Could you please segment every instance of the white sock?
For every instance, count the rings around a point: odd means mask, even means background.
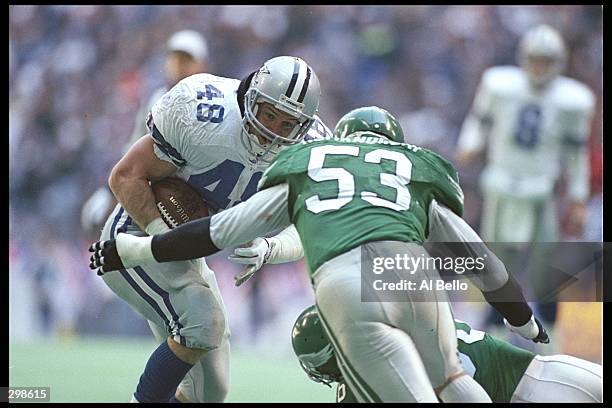
[[[486,392],[473,378],[468,375],[462,375],[451,382],[437,395],[444,403],[463,402],[492,402],[490,397]]]

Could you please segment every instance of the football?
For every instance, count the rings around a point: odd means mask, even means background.
[[[156,204],[162,216],[162,218],[170,228],[174,228],[189,221],[208,216],[209,214],[207,206],[199,192],[192,186],[182,179],[175,177],[171,177],[150,183],[155,197]]]

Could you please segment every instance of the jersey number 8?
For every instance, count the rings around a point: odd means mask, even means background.
[[[521,109],[518,119],[517,128],[515,135],[515,141],[518,145],[528,149],[534,148],[538,141],[541,123],[541,110],[538,105],[530,104]]]

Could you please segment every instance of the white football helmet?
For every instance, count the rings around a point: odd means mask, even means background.
[[[518,60],[520,65],[526,72],[532,84],[539,87],[546,84],[563,70],[566,62],[566,50],[563,39],[557,30],[548,25],[540,25],[526,32],[521,39],[518,50]],[[536,71],[529,60],[534,57],[543,57],[551,60],[549,68],[541,73]]]
[[[314,121],[314,116],[317,112],[321,93],[319,81],[315,73],[306,62],[299,58],[288,56],[279,56],[266,61],[263,65],[255,74],[245,95],[242,139],[243,143],[248,150],[255,154],[258,160],[263,160],[269,153],[273,155],[279,152],[282,146],[295,144],[301,141]],[[298,123],[287,137],[276,134],[265,127],[256,117],[261,102],[271,103],[276,109],[289,114],[297,119]],[[263,147],[253,133],[255,131],[270,142]]]

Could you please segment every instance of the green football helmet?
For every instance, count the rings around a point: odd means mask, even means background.
[[[300,315],[294,324],[292,332],[292,343],[293,349],[299,360],[301,366],[311,379],[316,382],[320,382],[329,386],[333,382],[337,382],[342,381],[342,375],[338,367],[332,346],[324,330],[315,305],[313,305],[304,310]]]
[[[355,109],[344,115],[338,122],[334,130],[334,137],[342,138],[359,131],[367,131],[379,134],[394,142],[405,143],[402,129],[395,117],[386,110],[376,106],[369,106]]]

